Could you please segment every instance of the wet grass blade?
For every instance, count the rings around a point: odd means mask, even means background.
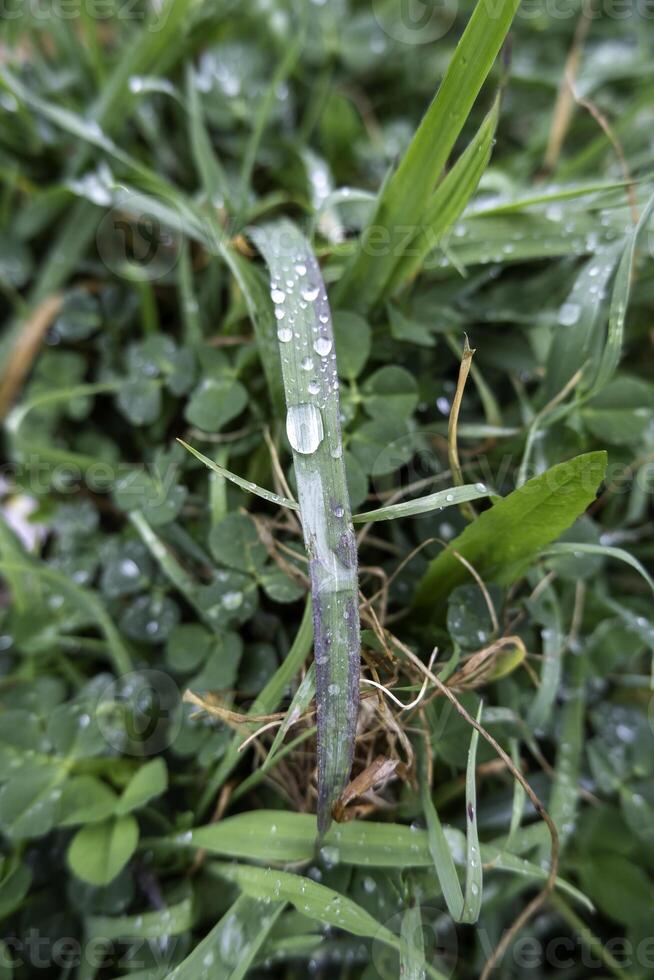
[[[213,855],[259,862],[266,865],[310,861],[315,858],[315,819],[312,815],[278,810],[256,810],[242,813],[170,838],[144,841],[143,846],[172,850],[196,850],[200,848]],[[353,821],[332,826],[326,833],[322,845],[322,855],[332,863],[371,868],[433,868],[433,861],[427,832],[399,824],[362,821]],[[519,875],[531,880],[544,881],[549,873],[536,864],[493,844],[481,844],[480,855],[483,865],[492,862],[493,870]],[[466,863],[466,837],[461,831],[445,825],[443,832],[449,849],[457,865],[464,867]],[[557,878],[557,887],[588,908],[593,906],[581,892],[562,878]]]
[[[556,330],[549,355],[543,387],[543,402],[549,402],[562,390],[578,369],[583,368],[587,371],[587,362],[601,347],[597,333],[601,326],[601,315],[606,307],[604,296],[608,284],[624,246],[610,248],[603,255],[593,256],[584,264],[568,296],[559,311],[559,326]],[[592,374],[588,371],[588,378],[592,380]]]
[[[351,899],[332,889],[309,878],[269,868],[265,869],[244,865],[215,862],[210,865],[210,871],[235,884],[247,895],[271,901],[283,901],[292,904],[301,914],[332,927],[346,931],[353,935],[383,943],[402,954],[402,942],[397,936],[362,907]],[[428,975],[435,980],[445,980],[444,975],[434,967],[425,964]]]
[[[455,921],[461,921],[464,905],[464,898],[454,860],[447,838],[432,799],[430,787],[427,778],[426,768],[423,764],[421,774],[421,800],[427,827],[429,850],[432,857],[434,866],[449,913]]]
[[[177,441],[189,452],[213,472],[235,484],[240,488],[278,506],[285,507],[295,511],[299,510],[299,505],[289,498],[281,496],[239,476],[203,454],[179,438]]]
[[[462,921],[468,923],[474,923],[478,920],[481,908],[483,885],[483,875],[478,834],[476,792],[476,759],[479,736],[479,731],[475,728],[472,733],[468,755],[466,774],[466,825],[467,829],[466,840],[466,883]],[[476,721],[481,722],[482,706],[480,702]]]
[[[406,980],[424,980],[426,975],[425,964],[424,936],[422,926],[420,905],[407,905],[402,920],[400,942],[400,976]]]
[[[297,689],[289,707],[286,716],[275,737],[269,751],[266,761],[271,762],[281,745],[286,734],[292,726],[308,708],[315,695],[315,664],[311,664],[309,669]]]
[[[502,0],[491,9],[484,1],[479,1],[461,38],[439,88],[395,173],[385,184],[378,198],[377,205],[353,261],[339,285],[336,296],[339,304],[365,311],[377,302],[393,272],[398,257],[397,238],[406,239],[407,230],[413,229],[412,237],[420,228],[435,186],[481,88],[504,42],[520,0]],[[380,229],[387,232],[389,237],[388,248],[369,247],[371,235],[379,235]]]
[[[330,824],[332,807],[349,778],[352,763],[358,703],[360,653],[356,541],[353,530],[343,454],[335,349],[330,310],[320,269],[303,235],[289,222],[283,221],[251,230],[251,235],[269,266],[287,408],[286,429],[293,455],[305,545],[309,560],[314,616],[314,643],[316,670],[318,743],[318,828],[321,835]]]
[[[181,963],[167,975],[168,980],[200,980],[216,977],[226,980],[241,980],[246,976],[256,957],[285,906],[286,901],[241,894],[216,925]]]
[[[499,113],[499,97],[497,97],[491,110],[487,115],[474,138],[444,178],[428,204],[421,227],[404,254],[399,259],[383,291],[383,298],[388,297],[418,273],[430,252],[434,249],[461,214],[472,196],[489,162]]]
[[[553,784],[548,808],[551,818],[555,822],[562,846],[569,839],[574,830],[579,798],[581,771],[584,741],[584,725],[586,701],[585,692],[585,678],[587,667],[584,657],[573,657],[571,661],[572,682],[567,688],[566,700],[562,710],[562,719],[558,727],[557,750]]]
[[[353,515],[352,521],[356,524],[390,520],[421,514],[489,496],[492,492],[481,483],[454,487],[415,499],[387,506],[371,511],[364,512]]]
[[[643,212],[637,225],[630,234],[616,273],[609,313],[609,322],[605,346],[600,361],[596,377],[589,395],[596,394],[610,381],[618,366],[621,358],[625,323],[638,242],[648,225],[654,211],[654,196],[652,196]]]

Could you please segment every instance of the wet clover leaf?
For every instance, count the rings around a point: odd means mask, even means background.
[[[114,498],[118,507],[127,512],[138,510],[142,511],[149,523],[154,526],[164,525],[174,520],[180,512],[187,495],[187,489],[175,481],[175,472],[169,471],[163,480],[143,469],[130,471],[119,478],[114,487]]]
[[[178,605],[170,598],[151,595],[142,595],[135,599],[128,607],[120,618],[120,628],[131,639],[144,643],[154,645],[165,641],[179,621],[180,613]]]
[[[235,513],[230,514],[212,528],[209,539],[209,545],[214,558],[221,564],[240,571],[256,574],[263,566],[267,559],[267,550],[260,537],[254,522],[248,515]]]
[[[418,390],[415,378],[410,372],[401,367],[390,365],[380,369],[368,378],[362,387],[362,394],[366,411],[372,418],[380,418],[409,419],[418,404]]]
[[[247,404],[247,392],[241,383],[228,377],[221,378],[205,378],[193,392],[185,410],[185,418],[191,424],[205,431],[212,432],[217,431],[241,413]]]
[[[112,599],[142,591],[150,583],[153,573],[153,566],[151,557],[142,543],[134,540],[125,542],[112,538],[106,544],[101,554],[102,568],[100,582],[100,588],[104,595]]]
[[[215,628],[246,622],[256,610],[258,603],[256,583],[250,576],[234,571],[217,571],[211,584],[200,586],[197,591],[197,601],[205,616]]]
[[[63,340],[71,342],[85,340],[98,330],[102,323],[102,316],[99,303],[96,297],[85,290],[80,289],[68,292],[65,296],[62,308],[53,325],[57,335]]]

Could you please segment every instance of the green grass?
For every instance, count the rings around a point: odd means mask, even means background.
[[[0,74],[0,403],[4,460],[0,497],[0,980],[62,980],[338,977],[343,980],[614,977],[646,980],[654,899],[653,520],[654,384],[651,328],[654,297],[651,24],[641,15],[593,17],[573,72],[578,103],[566,119],[562,87],[579,17],[523,9],[513,0],[436,7],[421,26],[400,20],[392,0],[237,4],[229,0],[168,0],[156,7],[139,2],[97,14],[89,5],[65,17],[16,6],[3,23]],[[476,348],[464,389],[457,389],[460,361]],[[71,943],[78,960],[63,965],[57,941]]]

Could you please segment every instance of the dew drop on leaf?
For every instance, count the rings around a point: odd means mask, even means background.
[[[289,441],[293,449],[297,452],[304,455],[311,455],[317,450],[324,436],[324,431],[322,417],[320,410],[316,405],[308,403],[302,403],[288,408],[286,420],[286,430]]]

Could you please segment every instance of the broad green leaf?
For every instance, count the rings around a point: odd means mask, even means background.
[[[13,913],[21,905],[29,890],[33,879],[33,871],[25,864],[14,864],[8,868],[4,865],[2,869],[2,876],[0,880],[0,919],[3,920]]]
[[[411,416],[418,402],[418,393],[417,386],[414,376],[404,368],[392,364],[379,369],[364,382],[361,390],[365,409],[372,418],[384,418],[389,416],[393,418],[406,419]]]
[[[57,814],[57,826],[74,826],[79,824],[94,823],[106,819],[114,813],[117,801],[117,797],[114,791],[98,778],[90,775],[78,775],[66,781],[63,788]]]
[[[54,825],[65,776],[65,771],[58,766],[23,769],[0,788],[0,828],[6,836],[13,840],[39,837],[47,833]]]
[[[610,278],[614,273],[623,245],[612,247],[600,255],[594,255],[586,261],[578,275],[569,294],[559,309],[559,324],[555,327],[553,340],[549,353],[543,387],[543,401],[548,402],[560,392],[578,369],[584,368],[584,376],[592,380],[593,372],[588,362],[597,362],[601,348],[598,332],[601,326],[602,315],[606,306],[606,292]]]
[[[261,569],[268,556],[267,550],[259,535],[254,521],[248,515],[232,512],[212,528],[209,538],[209,546],[214,557],[220,564],[241,571],[254,573]]]
[[[498,501],[473,522],[432,561],[416,592],[415,607],[439,615],[442,602],[455,587],[468,581],[470,573],[455,557],[455,551],[472,564],[485,581],[508,583],[520,576],[533,558],[579,517],[594,498],[606,470],[606,454],[601,451],[582,455],[553,467]]]
[[[117,803],[115,811],[117,815],[121,816],[140,808],[153,799],[166,791],[168,784],[168,776],[166,764],[163,758],[159,757],[151,760],[140,767],[136,772],[126,787]]]
[[[138,824],[132,815],[126,815],[109,819],[82,827],[72,839],[68,852],[68,863],[74,874],[82,880],[96,886],[103,886],[108,884],[116,877],[133,855],[137,846],[139,834]]]
[[[337,309],[333,315],[333,326],[334,336],[337,352],[337,368],[340,376],[350,379],[358,377],[370,356],[372,341],[372,334],[370,326],[364,318],[354,313]]]
[[[246,389],[237,381],[226,377],[224,378],[207,378],[203,380],[193,393],[187,405],[185,412],[185,418],[191,424],[207,432],[216,432],[242,412],[247,403],[248,397]]]

